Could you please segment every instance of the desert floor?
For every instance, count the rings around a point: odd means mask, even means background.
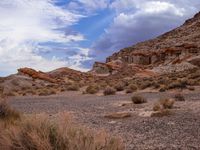
[[[98,130],[105,130],[112,135],[121,136],[126,144],[127,149],[145,150],[144,149],[152,150],[157,149],[178,150],[176,149],[185,150],[195,150],[200,149],[200,95],[198,91],[194,91],[192,92],[184,92],[184,94],[186,101],[180,102],[176,102],[170,116],[160,117],[150,117],[154,103],[161,98],[166,97],[170,98],[174,96],[174,92],[165,92],[161,93],[157,92],[142,92],[141,95],[148,99],[148,103],[136,105],[131,103],[131,98],[132,94],[129,95],[119,94],[111,96],[83,95],[77,92],[68,92],[58,95],[41,97],[33,96],[9,98],[9,103],[18,110],[27,114],[47,113],[50,117],[60,112],[67,112],[71,113],[75,120],[85,126]],[[105,118],[105,114],[116,113],[117,112],[124,112],[131,113],[131,117],[119,119],[111,119]]]

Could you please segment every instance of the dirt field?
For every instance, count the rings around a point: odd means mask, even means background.
[[[128,150],[159,150],[163,149],[170,150],[196,150],[200,149],[200,109],[200,93],[196,91],[194,92],[189,92],[184,94],[186,101],[180,102],[176,102],[174,108],[171,110],[173,115],[160,118],[156,117],[150,117],[154,103],[161,98],[166,97],[173,97],[174,94],[169,92],[159,93],[143,92],[145,93],[139,93],[148,99],[148,103],[137,105],[131,104],[131,98],[132,94],[128,95],[99,96],[91,95],[82,95],[76,92],[70,92],[59,95],[43,97],[14,97],[9,99],[9,103],[15,108],[27,114],[43,113],[47,113],[52,117],[55,113],[66,111],[72,113],[76,121],[93,129],[104,129],[111,133],[111,134],[121,136],[126,144]],[[131,117],[120,119],[108,119],[103,116],[113,112],[126,112],[131,113]]]

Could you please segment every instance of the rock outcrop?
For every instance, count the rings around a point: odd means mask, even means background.
[[[21,68],[19,69],[18,70],[18,74],[26,75],[33,78],[34,79],[39,79],[53,83],[55,83],[58,81],[52,78],[46,73],[39,71],[33,70],[35,69],[27,68]]]
[[[193,18],[188,20],[181,26],[156,38],[148,41],[142,42],[130,47],[122,49],[106,59],[106,63],[102,64],[103,63],[95,63],[93,70],[98,72],[106,72],[108,73],[110,69],[106,65],[116,61],[120,61],[126,64],[135,64],[152,67],[165,66],[169,65],[171,67],[176,64],[179,64],[184,62],[188,62],[195,66],[196,61],[198,67],[199,65],[198,59],[191,59],[199,55],[200,55],[200,12],[193,17]]]
[[[93,66],[93,70],[91,72],[98,74],[111,74],[118,73],[116,72],[122,68],[122,64],[124,64],[120,61],[111,61],[113,62],[103,63],[99,62],[95,62]]]
[[[188,20],[181,26],[154,39],[148,41],[142,42],[130,47],[122,49],[106,59],[106,63],[95,63],[92,70],[97,73],[103,74],[101,73],[108,73],[112,74],[114,69],[108,65],[117,62],[122,62],[122,64],[134,64],[138,65],[143,66],[147,69],[152,69],[152,71],[156,70],[164,71],[160,74],[167,72],[167,70],[171,70],[172,72],[180,70],[182,71],[185,69],[192,69],[195,65],[199,67],[199,59],[192,59],[200,54],[200,12],[193,17],[193,18]],[[176,67],[182,67],[177,70]]]

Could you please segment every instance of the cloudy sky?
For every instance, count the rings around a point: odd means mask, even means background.
[[[38,70],[47,71],[61,67],[68,67],[79,70],[86,71],[91,68],[93,61],[104,61],[107,56],[120,49],[157,36],[182,24],[187,19],[191,17],[200,10],[200,1],[196,0],[0,0],[0,76],[4,76],[12,73],[16,73],[17,68],[24,67],[30,67]]]

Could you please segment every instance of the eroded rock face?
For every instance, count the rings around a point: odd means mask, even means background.
[[[95,62],[93,66],[93,70],[92,71],[98,74],[109,74],[111,70],[110,69],[106,63]]]
[[[93,68],[91,72],[99,74],[113,74],[118,72],[118,70],[120,70],[122,68],[123,64],[121,60],[117,60],[107,63],[95,62],[93,66]]]
[[[93,67],[93,72],[100,73],[108,73],[112,74],[115,69],[114,69],[108,65],[112,64],[116,64],[113,62],[119,61],[121,62],[120,66],[125,66],[135,64],[135,65],[144,66],[143,72],[146,69],[153,71],[157,71],[154,73],[164,73],[171,72],[175,72],[182,71],[196,67],[200,67],[200,12],[193,17],[193,18],[188,20],[181,26],[154,39],[139,43],[135,45],[121,50],[115,53],[111,56],[106,59],[106,63],[95,63]],[[119,73],[124,70],[118,70]],[[136,71],[137,74],[137,68]]]
[[[139,52],[139,50],[135,50],[135,51],[129,54],[123,54],[119,53],[116,57],[116,54],[107,58],[107,63],[121,59],[123,63],[145,65],[157,64],[162,62],[164,63],[169,62],[173,62],[173,61],[178,59],[180,60],[188,56],[192,56],[199,55],[200,53],[200,45],[199,47],[195,45],[185,43],[185,44],[182,45],[178,47],[169,48],[165,48],[156,52],[155,51],[149,52],[147,51]]]
[[[134,46],[123,49],[116,53],[106,59],[106,63],[112,62],[120,59],[123,63],[133,64],[146,65],[152,65],[169,64],[173,62],[174,64],[179,63],[195,56],[200,55],[200,13],[199,13],[194,16],[194,18],[188,20],[181,26],[154,39],[136,44]]]

